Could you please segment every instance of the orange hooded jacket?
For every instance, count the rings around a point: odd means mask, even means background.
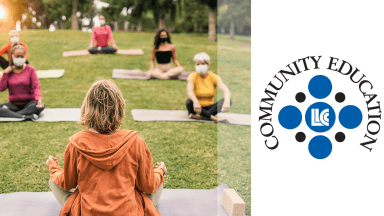
[[[96,133],[86,130],[84,130],[69,138],[69,143],[64,154],[64,170],[62,170],[57,162],[53,160],[49,162],[49,167],[50,177],[52,181],[64,190],[69,190],[78,186],[76,190],[68,199],[60,212],[60,216],[67,215],[82,216],[114,215],[135,216],[158,216],[160,214],[152,202],[143,192],[148,193],[154,193],[163,181],[163,170],[159,168],[154,169],[151,154],[146,144],[136,131],[121,130],[110,135]]]

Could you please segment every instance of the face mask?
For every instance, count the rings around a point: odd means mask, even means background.
[[[199,66],[195,66],[196,71],[201,75],[203,75],[207,73],[208,69],[208,65],[197,65]]]
[[[168,36],[167,38],[160,38],[160,42],[164,43],[165,42],[168,40]]]
[[[101,20],[99,21],[101,25],[105,25],[105,20]]]
[[[13,61],[14,65],[19,67],[23,66],[25,62],[25,58],[13,58]]]
[[[10,41],[13,43],[19,42],[19,37],[14,37],[10,38]]]

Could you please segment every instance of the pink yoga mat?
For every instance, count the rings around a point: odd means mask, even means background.
[[[116,54],[127,55],[142,55],[145,53],[140,49],[130,49],[126,50],[122,49],[118,49],[116,53]],[[63,57],[79,56],[90,55],[89,51],[87,50],[79,50],[75,51],[71,51],[63,52]]]

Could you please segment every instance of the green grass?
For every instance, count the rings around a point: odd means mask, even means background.
[[[151,151],[154,162],[164,161],[169,172],[165,177],[165,188],[178,188],[211,189],[224,182],[231,188],[235,188],[246,203],[246,214],[251,216],[251,179],[250,150],[251,132],[250,127],[243,126],[205,123],[171,122],[134,122],[130,113],[130,109],[185,109],[186,91],[186,82],[181,81],[135,80],[116,79],[115,81],[121,90],[126,101],[126,116],[123,122],[122,129],[136,130],[145,140]],[[91,84],[100,79],[111,79],[112,68],[140,69],[145,70],[149,69],[149,62],[154,33],[138,33],[114,32],[114,39],[120,49],[141,48],[145,54],[141,56],[103,55],[96,55],[62,58],[62,51],[85,49],[88,45],[92,34],[61,29],[51,33],[45,30],[21,31],[21,40],[27,43],[29,48],[29,63],[38,70],[51,69],[66,69],[65,75],[59,79],[40,79],[43,98],[48,108],[80,107]],[[73,122],[46,123],[22,122],[0,123],[0,193],[7,193],[19,191],[49,191],[49,174],[44,164],[49,155],[57,156],[62,167],[63,155],[70,136],[85,128]],[[218,42],[208,41],[207,36],[200,37],[193,34],[174,34],[170,36],[177,49],[178,60],[186,71],[194,71],[193,55],[203,51],[211,56],[211,70],[219,75],[230,89],[233,102],[231,112],[251,114],[250,49],[240,47],[243,42],[227,40],[228,36],[219,36]],[[8,34],[0,34],[0,45],[8,42]],[[9,92],[1,92],[0,102],[6,102]],[[222,95],[219,91],[217,98],[221,99]]]

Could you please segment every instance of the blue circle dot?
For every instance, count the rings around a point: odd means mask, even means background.
[[[310,94],[314,97],[318,99],[323,99],[325,98],[331,93],[332,89],[332,84],[330,80],[326,76],[322,75],[317,75],[311,79],[308,85],[308,87]]]
[[[348,129],[353,129],[357,127],[361,124],[363,116],[361,111],[358,107],[351,105],[349,105],[342,108],[339,114],[339,120],[342,126]]]
[[[324,159],[328,157],[331,154],[332,150],[332,144],[330,140],[327,137],[320,135],[312,138],[309,143],[308,148],[309,151],[312,156],[317,159]]]
[[[281,125],[283,127],[287,129],[293,129],[299,126],[302,120],[302,115],[300,111],[297,107],[290,105],[288,106],[286,106],[280,110],[278,117],[279,122]]]
[[[305,120],[308,127],[312,130],[320,133],[325,132],[332,128],[335,122],[336,115],[333,109],[329,104],[322,102],[318,102],[313,104],[307,109],[307,110],[305,114]]]

